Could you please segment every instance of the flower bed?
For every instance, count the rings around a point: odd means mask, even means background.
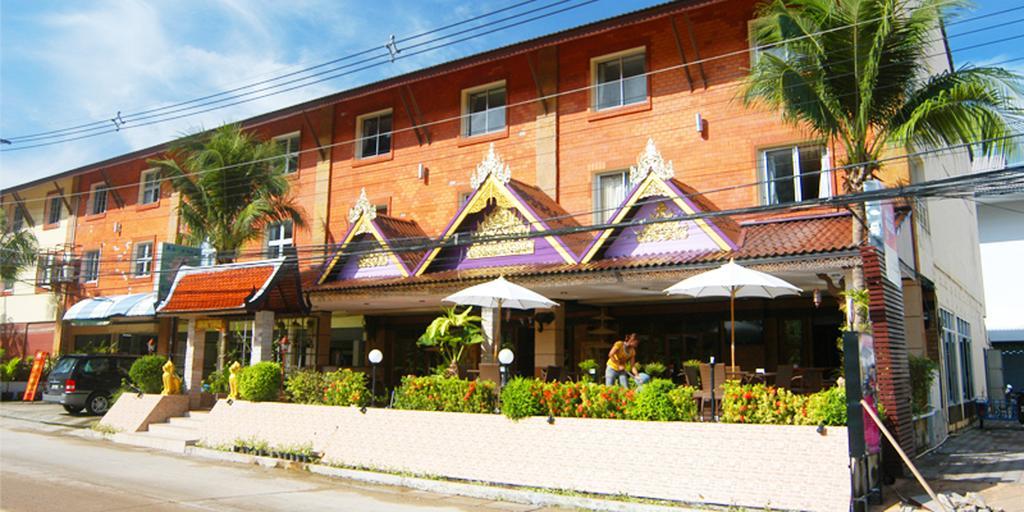
[[[838,386],[809,395],[798,395],[787,390],[761,384],[741,384],[736,381],[727,381],[724,386],[724,397],[722,409],[722,421],[732,423],[776,424],[783,425],[846,425],[846,409],[845,390]]]
[[[369,398],[369,394],[366,383],[366,375],[361,372],[355,372],[349,369],[342,369],[334,372],[321,372],[310,370],[303,370],[290,376],[285,385],[286,394],[289,400],[295,403],[321,405],[336,405],[340,406],[357,405],[365,405]]]
[[[394,407],[398,409],[453,412],[480,413],[492,413],[496,406],[496,386],[494,382],[483,380],[467,380],[435,375],[422,377],[410,376],[403,377],[400,385],[395,392]]]
[[[696,405],[693,399],[694,388],[684,386],[676,387],[668,380],[656,379],[638,391],[617,386],[608,386],[587,382],[545,382],[529,378],[514,378],[506,385],[501,394],[503,413],[511,419],[518,419],[530,416],[547,415],[554,417],[566,417],[668,421],[694,421],[697,416]]]

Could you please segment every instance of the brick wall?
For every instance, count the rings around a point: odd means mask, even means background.
[[[670,423],[558,418],[553,425],[538,417],[514,422],[502,416],[375,409],[360,414],[357,408],[238,402],[230,406],[221,400],[202,427],[203,442],[211,444],[230,444],[236,439],[257,438],[278,447],[312,442],[315,450],[323,451],[326,463],[511,485],[550,488],[714,504],[801,510],[848,510],[849,484],[846,428],[830,428],[821,436],[811,427],[693,423]]]

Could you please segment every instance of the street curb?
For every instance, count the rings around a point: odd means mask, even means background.
[[[370,471],[339,468],[318,464],[304,464],[277,459],[192,446],[187,448],[184,454],[218,461],[258,465],[270,468],[302,469],[318,475],[381,485],[403,487],[432,493],[453,495],[488,500],[540,506],[554,506],[610,512],[670,512],[693,511],[697,509],[609,500],[554,494],[537,491],[514,489],[490,486],[483,484],[471,484],[404,476]]]

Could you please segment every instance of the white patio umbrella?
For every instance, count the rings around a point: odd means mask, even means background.
[[[801,289],[783,280],[768,274],[743,267],[731,261],[720,267],[683,280],[664,290],[668,295],[687,295],[695,298],[708,297],[730,297],[731,341],[731,367],[735,368],[735,317],[734,304],[737,297],[749,297],[774,298],[779,296],[800,294]]]
[[[510,282],[502,276],[494,280],[470,287],[445,297],[442,301],[463,305],[472,305],[489,308],[497,308],[499,326],[498,333],[500,333],[500,316],[502,306],[517,309],[524,309],[549,308],[558,306],[557,302],[552,301],[536,292]],[[500,345],[500,340],[495,340],[494,346],[495,358]]]

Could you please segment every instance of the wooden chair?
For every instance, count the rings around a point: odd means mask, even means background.
[[[699,371],[697,367],[691,366],[684,366],[683,370],[686,382],[686,384],[693,387],[698,388],[700,384],[699,375]]]
[[[791,364],[779,364],[776,371],[775,384],[776,387],[792,391],[793,390],[794,370],[794,366]]]
[[[715,387],[713,391],[710,389],[711,381],[711,369],[709,364],[701,364],[700,368],[701,388],[695,395],[699,401],[699,410],[703,416],[704,404],[705,400],[710,399],[717,402],[720,408],[722,398],[724,397],[724,383],[726,379],[726,369],[724,364],[715,365],[714,378]]]
[[[542,379],[546,382],[553,382],[558,381],[561,377],[561,372],[562,368],[558,366],[548,366],[542,370]]]
[[[821,390],[823,386],[823,374],[821,370],[808,368],[803,371],[801,375],[797,377],[796,387],[794,385],[794,391],[801,393],[813,393]]]

